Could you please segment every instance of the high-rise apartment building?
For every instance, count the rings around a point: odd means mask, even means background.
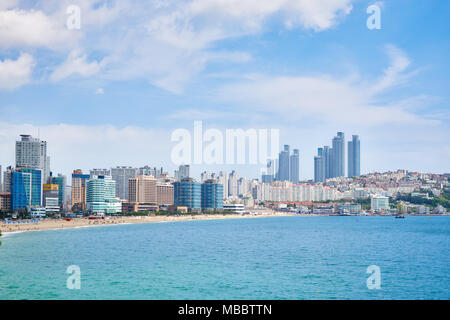
[[[325,164],[325,160],[324,149],[322,148],[318,148],[318,155],[314,157],[314,181],[317,182],[321,182],[325,181],[326,168]]]
[[[290,173],[290,149],[289,145],[284,145],[284,149],[279,153],[278,170],[277,179],[279,181],[289,181],[290,179],[289,173]]]
[[[348,142],[348,177],[359,177],[360,175],[360,143],[359,136],[357,135],[353,135],[352,140]]]
[[[181,181],[182,179],[189,178],[190,176],[190,165],[180,165],[178,170],[175,170],[175,177],[177,181]]]
[[[128,200],[129,193],[128,186],[129,188],[128,180],[131,178],[135,177],[137,174],[138,170],[139,169],[130,167],[124,166],[119,166],[121,167],[112,168],[111,170],[111,174],[112,178],[116,183],[116,196],[120,198],[120,199],[124,199]]]
[[[19,168],[12,172],[11,183],[11,209],[15,211],[41,207],[42,203],[42,170],[30,168]]]
[[[157,179],[150,175],[140,175],[129,179],[129,194],[128,198],[130,203],[138,203],[157,204]]]
[[[294,148],[293,153],[290,157],[290,162],[289,181],[290,181],[296,184],[299,183],[299,150]]]
[[[47,156],[47,142],[36,138],[34,138],[30,135],[20,135],[21,139],[16,142],[15,156],[16,160],[16,168],[31,168],[40,169],[42,172],[42,182],[46,183],[50,175],[50,157]]]
[[[173,184],[169,183],[162,182],[158,182],[156,186],[157,198],[157,204],[160,205],[173,205],[174,203],[174,188]]]
[[[343,132],[338,132],[336,136],[332,139],[332,177],[341,177],[345,176],[345,137]]]
[[[76,209],[77,211],[86,209],[86,190],[87,182],[91,176],[87,174],[83,174],[82,170],[78,169],[73,171],[72,176],[71,198],[71,202],[72,210]]]

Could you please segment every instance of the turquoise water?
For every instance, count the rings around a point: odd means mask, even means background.
[[[46,231],[15,234],[3,237],[0,249],[0,299],[450,299],[450,217],[408,217],[404,220],[390,217],[282,217],[277,218],[240,219],[125,225]],[[79,265],[81,272],[81,290],[69,290],[66,286],[67,275],[66,270],[69,265]],[[366,283],[368,265],[378,265],[381,271],[381,289],[368,290]]]

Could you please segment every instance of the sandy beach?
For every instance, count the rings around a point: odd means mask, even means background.
[[[273,214],[251,215],[225,214],[210,215],[207,214],[203,215],[170,216],[148,216],[126,217],[105,217],[105,219],[90,220],[86,218],[74,218],[69,221],[62,219],[43,219],[36,223],[21,223],[7,224],[2,221],[0,224],[0,231],[5,234],[15,232],[34,231],[71,228],[95,226],[109,225],[128,224],[146,223],[167,222],[181,221],[198,220],[205,220],[224,219],[273,217],[288,216],[285,214]]]

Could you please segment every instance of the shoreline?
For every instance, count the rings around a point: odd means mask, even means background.
[[[26,232],[54,230],[71,229],[89,227],[123,225],[131,224],[152,223],[172,222],[185,221],[212,220],[239,219],[273,217],[280,217],[293,216],[295,215],[283,214],[242,215],[240,214],[218,214],[216,215],[207,214],[203,215],[171,216],[149,216],[127,217],[108,217],[104,219],[90,220],[83,218],[73,218],[69,221],[62,219],[45,219],[41,220],[37,223],[17,224],[12,224],[0,223],[0,231],[4,236],[8,235]]]
[[[26,232],[82,228],[89,227],[122,225],[148,223],[160,223],[169,222],[188,221],[211,220],[240,219],[274,217],[318,217],[339,216],[339,215],[305,214],[272,213],[270,214],[247,215],[237,214],[213,214],[197,215],[175,216],[146,216],[124,217],[107,217],[104,219],[91,220],[84,218],[73,218],[69,221],[62,219],[45,219],[41,220],[37,223],[15,224],[7,224],[0,221],[0,231],[3,236]],[[447,214],[416,214],[411,216],[427,216],[431,217],[438,216],[450,216]],[[378,217],[394,217],[394,215],[381,215]],[[368,215],[354,215],[357,216],[370,216]]]

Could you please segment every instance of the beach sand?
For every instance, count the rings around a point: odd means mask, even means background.
[[[125,217],[105,217],[105,219],[90,220],[86,218],[74,218],[69,221],[62,219],[43,219],[36,223],[7,224],[3,222],[0,222],[0,231],[4,233],[45,230],[83,227],[109,225],[146,223],[166,222],[197,220],[232,219],[237,218],[279,217],[288,215],[284,214],[273,214],[251,215],[227,214],[217,214],[213,215],[203,214],[201,215],[171,216],[147,216]]]

